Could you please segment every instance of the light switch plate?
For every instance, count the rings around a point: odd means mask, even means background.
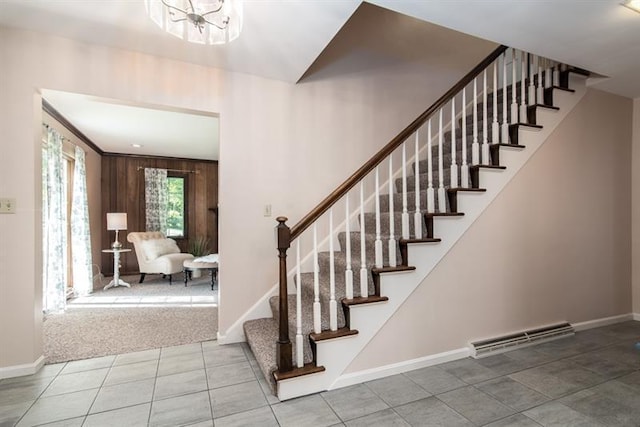
[[[0,198],[0,214],[15,214],[16,210],[16,199],[14,198]]]

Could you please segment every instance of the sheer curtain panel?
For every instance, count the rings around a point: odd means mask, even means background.
[[[87,188],[86,181],[86,170],[85,153],[80,147],[75,147],[75,160],[73,184],[73,193],[71,216],[72,266],[74,291],[79,295],[88,295],[92,290],[92,262],[90,232]]]
[[[50,127],[46,129],[46,144],[43,153],[43,259],[44,263],[43,270],[43,308],[45,312],[52,312],[64,310],[66,302],[65,290],[67,281],[66,266],[67,266],[66,251],[67,244],[66,233],[67,216],[66,211],[66,194],[64,184],[62,145],[62,136]]]
[[[146,231],[158,231],[166,234],[168,197],[168,190],[167,169],[145,168],[145,202],[146,224]]]

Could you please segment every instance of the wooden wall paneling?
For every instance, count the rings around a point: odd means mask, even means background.
[[[119,193],[118,197],[123,199],[126,204],[123,212],[127,212],[127,229],[124,233],[125,236],[123,242],[124,247],[132,249],[132,252],[126,253],[124,255],[121,268],[123,272],[137,271],[138,267],[133,245],[126,240],[126,235],[130,232],[144,230],[144,225],[140,225],[140,219],[141,205],[144,205],[144,195],[139,192],[140,186],[140,177],[144,182],[144,171],[138,171],[138,166],[142,165],[139,159],[129,159],[119,158],[118,161],[124,163],[126,172],[118,177],[124,182],[119,186]],[[144,192],[144,184],[142,188]]]
[[[208,225],[206,220],[207,206],[206,207],[207,199],[206,182],[208,177],[207,170],[203,165],[199,165],[199,173],[193,174],[194,190],[191,198],[193,206],[198,206],[198,209],[193,209],[195,226],[193,229],[193,238],[201,237],[206,238],[208,237]]]
[[[120,234],[120,241],[128,248],[134,249],[126,240],[126,233],[136,231],[145,231],[144,171],[137,168],[152,167],[182,170],[199,170],[200,174],[186,174],[187,196],[188,201],[187,214],[187,239],[177,239],[179,247],[184,251],[188,250],[189,241],[197,236],[204,235],[212,241],[212,250],[217,251],[217,228],[214,214],[209,208],[217,207],[218,166],[217,162],[135,156],[108,154],[102,158],[102,184],[103,220],[103,242],[112,242],[114,233],[106,231],[106,212],[126,212],[128,217],[128,230]],[[121,258],[121,274],[137,274],[138,268],[135,252],[130,252]],[[102,270],[106,276],[113,275],[113,258],[111,254],[102,254]]]
[[[111,192],[104,190],[113,187],[112,177],[113,179],[113,174],[111,168],[112,163],[109,158],[103,156],[101,160],[101,187],[103,191],[101,193],[102,204],[101,221],[100,220],[101,227],[99,231],[102,236],[103,247],[100,249],[105,249],[109,247],[110,243],[112,242],[110,234],[106,229],[106,214],[109,210],[111,205]],[[113,273],[112,263],[109,262],[108,254],[101,253],[100,262],[100,266],[103,274],[108,275]]]

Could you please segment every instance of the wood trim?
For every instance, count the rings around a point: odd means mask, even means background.
[[[291,240],[295,239],[350,190],[357,184],[409,137],[419,129],[427,120],[450,100],[454,96],[459,92],[507,49],[507,46],[501,45],[491,53],[460,80],[408,126],[354,173],[310,212],[291,228]]]
[[[312,341],[316,342],[333,339],[356,335],[360,332],[354,329],[350,329],[349,327],[344,327],[338,329],[334,331],[327,330],[317,334],[312,332],[309,337]]]
[[[213,163],[217,164],[220,162],[217,160],[201,159],[188,158],[172,157],[151,155],[135,154],[122,153],[108,152],[102,152],[101,155],[108,157],[127,157],[135,159],[146,159],[144,160],[153,159],[161,160],[178,161],[185,161],[203,163]]]
[[[78,129],[61,114],[48,102],[42,97],[42,109],[56,120],[63,126],[72,133],[79,139],[88,146],[100,155],[105,155],[104,151],[97,146],[94,142]]]
[[[305,364],[302,368],[293,368],[292,370],[285,372],[274,371],[272,374],[275,381],[277,382],[301,376],[308,375],[325,371],[324,366],[316,366],[314,362]]]

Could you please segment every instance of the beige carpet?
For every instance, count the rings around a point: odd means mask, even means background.
[[[134,308],[79,308],[69,309],[66,313],[48,315],[45,319],[43,327],[44,333],[44,352],[47,363],[55,363],[176,345],[216,339],[217,329],[217,307],[156,307]]]

